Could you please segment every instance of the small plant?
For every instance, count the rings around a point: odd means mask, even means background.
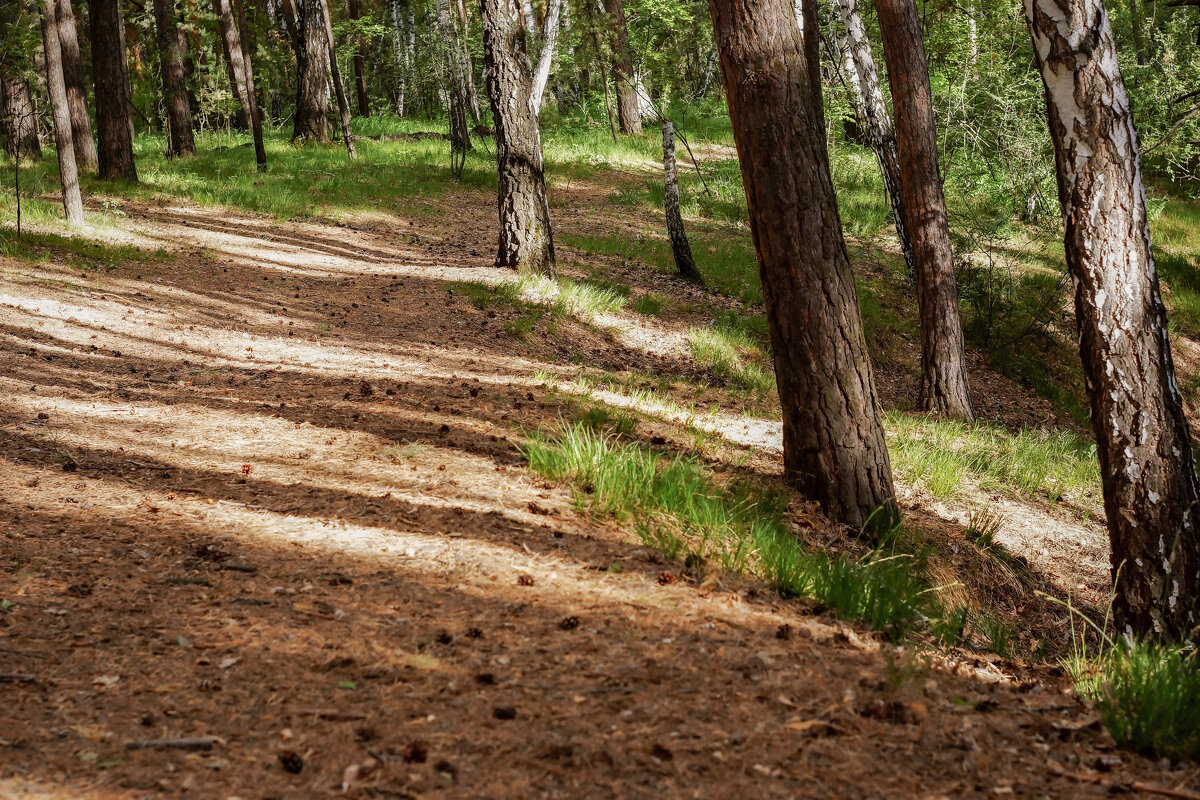
[[[986,638],[993,652],[1002,657],[1009,658],[1012,636],[1014,632],[1012,626],[1007,625],[992,614],[983,614],[976,621],[977,627]]]
[[[774,392],[776,387],[774,371],[769,356],[758,344],[739,330],[723,326],[689,329],[688,339],[693,357],[699,365],[734,386],[763,394]]]
[[[653,293],[648,292],[639,296],[634,303],[633,307],[638,313],[649,316],[660,316],[663,310],[664,302],[662,297]]]
[[[974,509],[970,514],[967,525],[963,532],[965,536],[981,549],[986,551],[999,546],[996,537],[1004,525],[1004,518],[1001,513],[989,507],[985,506]]]
[[[418,441],[412,441],[401,445],[390,445],[383,450],[383,455],[385,459],[395,464],[403,464],[423,454],[427,448],[427,445]]]
[[[540,312],[535,313],[528,313],[522,314],[505,323],[504,328],[505,333],[516,338],[524,340],[531,336],[542,316]]]

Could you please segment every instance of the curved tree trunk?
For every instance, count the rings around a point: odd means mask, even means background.
[[[916,408],[942,416],[969,420],[973,418],[968,386],[964,344],[953,265],[946,208],[938,162],[937,137],[921,25],[914,0],[874,0],[879,19],[892,94],[904,210],[916,266],[916,287],[922,346],[921,379]]]
[[[498,199],[500,230],[497,266],[553,274],[555,260],[537,115],[532,96],[532,78],[519,0],[481,0],[484,50],[490,101],[495,123],[499,182]]]
[[[314,141],[324,144],[330,141],[326,108],[328,92],[327,75],[328,54],[324,26],[323,5],[320,0],[303,0],[300,10],[297,43],[298,76],[297,81],[297,98],[294,122],[293,140]]]
[[[66,88],[62,70],[61,55],[56,18],[56,0],[42,0],[42,13],[41,24],[43,39],[48,90],[50,95],[63,201],[66,218],[70,223],[77,224],[84,222],[84,218],[72,137],[72,129]]]
[[[235,0],[240,43],[246,68],[246,96],[254,143],[256,159],[256,167],[259,172],[266,172],[267,164],[262,125],[262,116],[258,101],[251,52],[252,47],[245,15],[244,0]]]
[[[99,176],[104,179],[123,179],[137,181],[137,176],[133,153],[130,91],[124,47],[123,27],[118,0],[91,0],[90,11],[94,90],[98,139]]]
[[[664,206],[667,229],[672,248],[673,257],[680,276],[690,281],[703,285],[703,279],[695,263],[686,234],[680,207],[680,195],[675,150],[675,134],[673,124],[670,119],[663,118],[662,123],[662,132],[664,175]]]
[[[758,255],[783,414],[785,472],[790,482],[821,505],[831,519],[860,526],[880,507],[891,507],[894,489],[854,281],[843,239],[829,166],[819,81],[817,37],[800,33],[791,0],[708,0],[750,214],[751,229]],[[804,15],[807,30],[815,29],[815,9],[809,3]]]
[[[82,62],[79,49],[77,30],[71,0],[56,0],[56,22],[72,127],[72,139],[78,169],[97,170],[98,156],[88,109]]]
[[[167,156],[171,157],[195,155],[195,147],[191,119],[191,107],[186,85],[184,57],[186,42],[178,27],[174,0],[153,0],[164,104],[167,110],[169,135]]]
[[[36,114],[29,82],[23,78],[0,77],[0,130],[3,134],[3,143],[6,154],[24,159],[40,159],[42,154],[40,142],[37,133]]]
[[[365,118],[370,116],[370,108],[365,71],[365,56],[360,46],[356,44],[353,58],[353,62],[356,93],[357,111],[358,115]],[[349,0],[349,10],[351,19],[357,22],[361,18],[361,14],[358,0]]]
[[[1066,261],[1075,285],[1075,308],[1102,478],[1115,587],[1113,610],[1117,631],[1177,640],[1195,639],[1200,625],[1200,495],[1189,431],[1175,376],[1166,320],[1151,250],[1137,140],[1109,22],[1102,0],[1025,0],[1025,9],[1044,84],[1051,134],[1055,149],[1059,195],[1066,226]]]
[[[560,28],[561,13],[565,0],[547,0],[547,10],[540,53],[534,72],[534,81],[532,95],[535,108],[540,111],[554,58],[555,49]]]
[[[339,116],[344,142],[349,158],[353,161],[357,156],[350,127],[351,123],[351,112],[341,79],[331,18],[330,11],[326,0],[314,0],[321,4],[324,32],[328,51],[330,75],[334,88],[339,111]]]
[[[241,37],[230,0],[213,0],[214,10],[217,17],[220,36],[232,92],[240,107],[236,116],[236,128],[245,129],[250,128],[249,100],[247,94],[247,76],[250,66],[245,57],[245,51],[242,46]]]
[[[628,45],[627,23],[623,0],[604,0],[605,11],[609,17],[612,57],[612,69],[617,97],[617,111],[621,132],[628,135],[642,135],[642,120],[639,105],[632,58]]]

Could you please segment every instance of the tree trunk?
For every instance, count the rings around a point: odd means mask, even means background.
[[[832,519],[859,527],[880,507],[892,508],[894,491],[884,434],[879,418],[871,364],[864,337],[854,281],[844,243],[830,171],[819,82],[817,37],[802,35],[790,0],[710,0],[709,6],[719,48],[721,68],[749,208],[751,229],[759,261],[783,414],[785,472],[790,482],[820,505]],[[815,7],[806,5],[806,29],[815,30]]]
[[[449,0],[436,0],[436,13],[449,87],[447,91],[448,99],[449,127],[452,155],[452,173],[459,178],[465,163],[466,153],[472,149],[466,113],[467,97],[467,87],[455,27],[450,13]]]
[[[326,113],[328,90],[327,77],[328,53],[327,42],[324,30],[324,16],[322,0],[303,0],[300,10],[300,24],[298,30],[298,59],[297,98],[294,122],[293,140],[314,141],[324,144],[329,142],[328,118]]]
[[[243,52],[243,58],[246,68],[246,96],[255,150],[257,171],[266,172],[267,164],[262,125],[262,117],[258,101],[251,55],[251,42],[245,16],[244,0],[235,0],[240,45]]]
[[[519,0],[481,0],[485,62],[487,67],[489,96],[494,118],[498,166],[498,201],[500,229],[496,266],[554,274],[555,260],[537,115],[532,96],[532,73],[526,50],[526,40]]]
[[[357,42],[357,35],[353,61],[358,115],[365,118],[370,116],[370,106],[365,75],[365,57],[360,46]],[[360,9],[358,0],[349,0],[349,10],[351,19],[357,22],[361,17]]]
[[[194,155],[196,151],[192,129],[190,100],[186,88],[184,57],[186,41],[178,27],[174,0],[154,0],[153,4],[156,26],[164,104],[167,110],[169,134],[167,156],[172,157]]]
[[[717,51],[715,47],[710,50],[706,60],[699,85],[693,96],[693,100],[699,100],[706,96],[710,87],[715,70],[717,58]]]
[[[534,73],[534,81],[532,95],[535,108],[540,112],[554,57],[555,49],[560,28],[561,12],[565,0],[547,0],[547,10],[540,53]]]
[[[326,0],[314,0],[321,4],[324,32],[328,49],[330,76],[334,89],[339,111],[339,119],[348,156],[351,160],[356,158],[356,152],[351,131],[351,112],[341,79],[331,18],[330,11]]]
[[[895,133],[882,93],[876,66],[864,23],[856,0],[835,0],[846,33],[845,45],[842,49],[847,63],[844,69],[862,128],[868,132],[871,144],[879,163],[897,234],[909,275],[915,277],[916,270],[912,247],[904,217],[905,212],[901,186],[901,173]]]
[[[685,231],[680,206],[680,194],[675,152],[675,133],[672,121],[666,118],[662,119],[662,131],[665,195],[664,206],[667,229],[672,248],[673,257],[679,273],[685,279],[703,285],[703,279],[695,263]]]
[[[123,28],[119,0],[90,0],[91,35],[96,123],[99,143],[98,150],[99,176],[104,179],[138,180],[133,156],[130,89],[123,43]]]
[[[0,130],[3,134],[5,152],[11,156],[27,159],[40,159],[42,154],[37,132],[36,114],[29,82],[23,78],[0,76]]]
[[[56,22],[72,128],[72,137],[77,167],[84,170],[96,170],[98,163],[98,156],[88,109],[82,62],[79,49],[77,31],[71,0],[56,0]]]
[[[914,0],[875,0],[887,63],[895,117],[897,147],[900,158],[904,213],[915,259],[917,300],[922,344],[922,373],[916,408],[942,416],[972,420],[964,346],[946,209],[938,163],[937,135],[920,20]]]
[[[1113,611],[1118,632],[1169,639],[1195,639],[1200,620],[1200,538],[1197,531],[1200,496],[1190,436],[1174,371],[1166,318],[1152,256],[1136,134],[1107,14],[1101,0],[1039,0],[1036,6],[1027,0],[1024,5],[1044,84],[1051,135],[1055,150],[1059,196],[1065,222],[1066,261],[1075,285],[1075,310],[1102,478],[1115,587]]]
[[[527,42],[532,40],[537,34],[537,24],[531,0],[521,0],[521,7],[522,21],[524,25],[527,37]]]
[[[236,127],[247,130],[250,126],[249,100],[247,94],[247,74],[250,66],[245,57],[240,35],[230,0],[213,0],[214,10],[217,17],[220,36],[232,92],[239,105],[239,110],[236,116]]]
[[[584,6],[588,19],[590,32],[596,54],[597,62],[601,75],[605,107],[612,139],[615,143],[618,138],[618,126],[611,96],[611,87],[607,72],[606,63],[611,60],[611,52],[606,53],[597,31],[597,24],[589,4],[585,2]]]
[[[640,112],[632,58],[628,45],[627,24],[623,0],[604,0],[605,11],[610,18],[611,31],[612,69],[617,97],[617,110],[621,133],[628,135],[642,135],[642,120]]]
[[[74,150],[68,98],[62,68],[61,50],[58,39],[58,26],[56,20],[56,0],[42,0],[42,29],[48,90],[50,95],[63,201],[66,218],[72,225],[84,222],[84,217]]]

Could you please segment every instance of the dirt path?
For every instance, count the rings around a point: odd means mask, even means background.
[[[1052,670],[1020,673],[984,658],[929,665],[802,602],[783,602],[758,584],[729,576],[684,574],[620,530],[575,514],[569,493],[526,472],[512,442],[570,412],[571,395],[534,382],[539,368],[571,373],[573,356],[587,365],[685,375],[694,368],[663,347],[641,346],[650,328],[626,339],[569,322],[521,341],[502,333],[514,310],[478,308],[446,287],[450,280],[501,280],[489,264],[489,199],[458,197],[454,226],[426,218],[405,226],[282,223],[204,208],[125,206],[124,240],[168,254],[99,274],[0,258],[0,602],[0,798],[587,797],[824,797],[1099,796],[1135,780],[1197,787],[1195,772],[1171,771],[1113,749],[1094,717]],[[755,469],[775,470],[769,429],[740,442],[755,449]],[[166,749],[153,743],[181,739],[203,749]],[[668,340],[684,323],[664,322],[658,332]]]

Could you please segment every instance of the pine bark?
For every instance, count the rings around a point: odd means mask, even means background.
[[[262,124],[262,116],[255,83],[253,64],[251,56],[252,45],[248,27],[246,23],[244,0],[234,0],[236,4],[237,21],[240,45],[243,52],[243,58],[246,68],[246,90],[247,109],[250,119],[256,158],[256,167],[259,172],[266,172],[267,164]]]
[[[498,204],[500,227],[497,266],[550,274],[554,274],[555,260],[537,113],[532,101],[532,70],[529,62],[519,0],[481,0],[484,50],[490,102],[494,117],[498,167]]]
[[[55,9],[63,72],[67,92],[72,129],[72,137],[77,167],[83,170],[96,170],[98,165],[98,155],[88,108],[82,61],[79,48],[77,29],[71,0],[57,0]]]
[[[1200,495],[1189,431],[1174,371],[1166,318],[1152,256],[1137,139],[1108,16],[1100,0],[1025,0],[1025,11],[1044,84],[1051,136],[1055,151],[1059,197],[1064,218],[1067,266],[1074,281],[1076,318],[1101,471],[1115,587],[1113,613],[1118,631],[1166,639],[1195,641],[1200,625],[1200,536],[1197,529]]]
[[[604,0],[605,11],[609,18],[612,56],[612,71],[617,97],[617,114],[621,132],[627,135],[642,135],[642,120],[639,104],[632,57],[628,44],[627,22],[623,0]]]
[[[247,94],[247,74],[249,65],[246,59],[232,5],[232,0],[213,0],[226,66],[232,92],[239,106],[236,116],[236,127],[247,130],[250,126],[249,100]]]
[[[90,0],[90,12],[94,91],[98,140],[98,156],[99,178],[137,180],[132,144],[132,130],[130,89],[124,46],[123,25],[118,0]]]
[[[3,134],[5,152],[10,156],[26,159],[40,159],[42,154],[40,142],[37,133],[36,112],[29,83],[26,79],[18,77],[0,76],[0,130]]]
[[[353,59],[354,74],[356,91],[357,112],[359,116],[365,118],[370,116],[370,106],[366,78],[365,56],[360,45],[356,44]],[[349,0],[349,10],[351,19],[357,22],[362,17],[358,0]]]
[[[324,14],[322,0],[303,0],[299,10],[300,15],[297,37],[298,74],[297,99],[294,120],[293,140],[317,142],[323,144],[330,142],[327,112],[327,68],[329,55],[324,30]]]
[[[51,101],[53,123],[65,216],[69,223],[78,224],[84,222],[84,217],[72,136],[72,128],[67,94],[62,67],[61,51],[59,42],[55,0],[42,0],[42,15],[41,22],[45,59],[47,86]]]
[[[791,0],[708,0],[750,214],[751,229],[759,261],[783,415],[785,473],[792,484],[818,503],[833,520],[860,526],[880,507],[893,508],[893,482],[853,277],[845,247],[829,166],[819,75],[817,36],[804,36],[798,28]],[[805,6],[806,28],[815,29],[815,6]]]
[[[688,280],[703,285],[703,279],[695,263],[687,237],[680,208],[680,195],[678,174],[675,153],[675,134],[673,124],[670,119],[663,118],[662,123],[662,135],[665,191],[664,205],[666,224],[674,260],[680,276]]]
[[[321,4],[324,32],[329,59],[330,78],[333,84],[339,112],[339,119],[348,156],[352,161],[357,156],[351,131],[351,112],[342,81],[338,61],[330,11],[326,0],[315,0]]]
[[[956,281],[954,274],[946,208],[938,162],[937,136],[922,31],[915,0],[875,0],[889,75],[900,164],[904,215],[914,255],[917,299],[921,336],[921,378],[916,407],[942,417],[973,420]]]
[[[190,99],[187,90],[185,64],[186,41],[177,24],[177,11],[174,0],[153,0],[164,105],[166,105],[169,137],[167,155],[171,157],[190,156],[196,152],[192,128]]]

